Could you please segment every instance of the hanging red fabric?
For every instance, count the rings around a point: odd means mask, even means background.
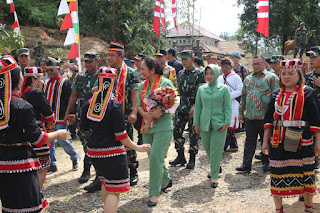
[[[269,37],[269,0],[258,0],[257,9],[258,7],[257,15],[257,19],[258,25],[256,29],[256,31],[266,36],[267,37]]]

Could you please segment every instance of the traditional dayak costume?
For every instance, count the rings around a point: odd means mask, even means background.
[[[39,212],[48,205],[47,201],[41,195],[37,171],[41,166],[36,154],[30,145],[29,142],[39,148],[43,146],[48,137],[47,133],[42,131],[36,123],[36,118],[34,114],[32,106],[26,101],[20,98],[18,94],[12,92],[11,83],[11,76],[10,71],[17,67],[16,61],[10,56],[0,56],[0,104],[0,179],[0,199],[2,203],[2,212]]]
[[[312,194],[316,192],[315,183],[315,174],[314,170],[315,156],[313,145],[313,141],[312,132],[320,132],[320,124],[317,99],[315,90],[307,86],[297,86],[293,92],[286,92],[284,87],[273,92],[269,107],[265,117],[265,128],[274,128],[270,142],[271,146],[269,155],[270,160],[271,194],[275,196],[285,197],[290,196],[301,195],[305,193],[310,193]],[[281,70],[286,70],[295,71],[301,68],[301,61],[296,59],[294,60],[281,61]],[[295,146],[296,150],[291,148]]]
[[[71,93],[71,81],[66,78],[62,78],[60,74],[55,78],[50,78],[45,81],[44,88],[44,92],[49,103],[54,113],[55,117],[55,130],[64,129],[68,128],[64,122],[64,118],[65,114],[68,104]],[[73,146],[69,140],[62,140],[61,138],[57,138],[58,143],[70,157],[73,166],[73,170],[77,169],[79,165],[79,160],[80,158]],[[56,164],[56,159],[55,146],[54,141],[52,141],[49,148],[50,152],[50,157],[51,161],[50,170],[53,171],[57,171]],[[59,62],[53,58],[49,58],[46,69],[49,70],[59,69]],[[73,108],[69,116],[75,118],[75,108]]]
[[[30,103],[33,107],[33,111],[36,117],[36,122],[41,129],[46,132],[50,132],[54,131],[54,124],[55,120],[54,115],[52,109],[47,100],[43,91],[40,89],[32,87],[32,85],[26,85],[28,79],[42,77],[43,75],[43,70],[38,67],[27,67],[24,71],[24,82],[22,88],[22,98]],[[50,153],[48,145],[44,144],[42,147],[38,148],[32,144],[32,147],[35,151],[40,161],[42,169],[46,168],[50,166]]]
[[[104,186],[107,192],[118,193],[126,192],[130,190],[130,183],[128,175],[128,164],[125,146],[119,141],[128,137],[128,135],[125,129],[125,124],[123,110],[123,105],[118,101],[111,98],[115,79],[117,78],[117,73],[115,69],[111,68],[101,67],[99,70],[99,91],[95,93],[88,103],[83,106],[81,122],[81,131],[90,131],[91,133],[88,140],[87,149],[87,154],[90,158],[96,170],[100,180]]]

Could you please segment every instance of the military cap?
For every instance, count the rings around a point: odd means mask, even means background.
[[[301,22],[300,25],[305,25],[305,22]]]
[[[48,69],[53,68],[59,68],[60,62],[54,58],[50,57],[48,57],[47,64],[46,68]]]
[[[281,55],[273,55],[271,58],[271,63],[280,62],[278,61],[284,60],[284,57]]]
[[[167,51],[162,49],[157,49],[155,55],[156,56],[166,56],[167,55]]]
[[[84,60],[92,61],[97,60],[98,60],[98,54],[95,52],[88,52],[84,53]]]
[[[320,46],[315,46],[313,47],[310,48],[310,51],[307,52],[306,55],[309,56],[312,54],[314,56],[319,56],[320,54]]]
[[[179,53],[179,54],[181,58],[189,58],[193,56],[193,51],[191,50],[186,50]]]
[[[231,55],[233,56],[241,59],[242,58],[240,54],[241,53],[235,52],[234,51]]]
[[[139,61],[144,59],[146,57],[141,53],[140,53],[136,54],[136,56],[134,58],[134,59],[139,60]]]
[[[173,43],[177,43],[177,40],[173,40],[172,44]]]
[[[217,55],[215,54],[209,54],[205,57],[208,59],[217,59]]]
[[[43,43],[41,39],[40,41],[39,39],[38,44],[42,44]]]
[[[111,40],[108,52],[119,52],[124,53],[124,45],[118,42],[112,41]]]
[[[30,52],[28,48],[22,48],[18,50],[18,54],[19,56],[24,55],[30,55]]]
[[[196,42],[200,41],[200,39],[196,39]]]
[[[231,65],[231,60],[227,57],[223,58],[221,61],[221,65],[224,64]]]

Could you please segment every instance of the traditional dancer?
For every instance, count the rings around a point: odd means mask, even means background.
[[[99,91],[95,93],[88,103],[83,106],[81,122],[81,131],[91,132],[91,133],[88,139],[87,150],[87,154],[90,158],[96,170],[102,185],[102,197],[104,204],[104,212],[116,212],[119,201],[119,193],[130,191],[130,181],[128,175],[128,167],[127,156],[125,146],[135,150],[145,152],[150,151],[151,147],[150,145],[137,145],[131,141],[126,131],[122,104],[115,99],[111,98],[114,86],[114,83],[117,78],[117,73],[115,69],[111,68],[101,67],[99,70]]]
[[[41,129],[45,132],[54,132],[55,120],[54,115],[51,107],[48,102],[42,89],[43,85],[43,71],[41,68],[33,67],[26,67],[24,71],[24,80],[22,88],[22,98],[30,103],[33,107],[33,111],[36,117],[36,122]],[[42,189],[48,170],[50,166],[50,153],[49,148],[46,143],[42,147],[38,148],[32,144],[32,147],[35,151],[38,157],[41,164],[41,168],[38,171],[39,180],[41,189]]]
[[[42,195],[36,170],[40,169],[41,165],[36,154],[30,145],[29,142],[39,148],[44,144],[56,139],[59,137],[64,140],[67,138],[67,130],[59,130],[55,132],[49,133],[44,132],[36,123],[36,117],[30,104],[26,101],[20,98],[19,92],[21,89],[23,82],[22,74],[15,60],[10,56],[0,56],[0,82],[2,82],[0,89],[0,97],[1,101],[0,110],[1,113],[0,122],[0,199],[2,204],[2,212],[40,212],[49,204]]]
[[[71,92],[71,84],[70,80],[61,77],[59,73],[60,69],[60,62],[54,59],[49,57],[47,64],[47,70],[49,78],[45,83],[44,90],[45,94],[50,105],[55,114],[55,130],[62,129],[67,129],[68,125],[64,122],[64,118],[70,96]],[[72,145],[69,140],[62,140],[58,139],[59,144],[70,157],[72,164],[72,169],[77,170],[79,166],[80,162],[80,158]],[[55,145],[53,140],[49,148],[50,150],[50,155],[51,163],[50,167],[49,172],[57,172],[56,160]],[[75,118],[75,109],[73,112],[73,118]]]

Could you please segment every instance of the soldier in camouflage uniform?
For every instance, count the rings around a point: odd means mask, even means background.
[[[196,46],[192,47],[193,52],[196,58],[202,59],[201,60],[201,61],[203,60],[202,56],[202,52],[203,50],[201,46],[200,45],[200,39],[197,39],[196,42]]]
[[[79,116],[83,115],[82,114],[81,110],[83,105],[93,96],[91,90],[94,86],[97,81],[98,77],[97,70],[98,61],[98,57],[97,53],[88,52],[84,54],[84,57],[86,70],[77,74],[72,85],[72,91],[67,110],[64,119],[66,123],[68,120],[71,125],[74,121],[69,118],[69,112],[75,105],[77,102],[77,108],[78,114],[77,118],[80,123]],[[84,183],[88,181],[90,177],[90,171],[91,163],[86,154],[84,158],[84,170],[79,180],[80,183]],[[96,175],[96,179],[89,185],[83,188],[90,193],[94,192],[100,189],[101,185],[98,177]],[[87,140],[89,136],[88,133],[83,133],[79,130],[78,134],[81,142],[83,146],[84,152],[86,153],[86,148]]]
[[[45,52],[43,45],[42,47],[43,43],[42,40],[39,40],[38,43],[39,44],[35,47],[34,48],[35,65],[37,67],[41,66],[40,65],[40,59],[44,57],[44,50]]]
[[[180,72],[178,76],[178,90],[181,98],[180,100],[180,104],[175,114],[174,119],[174,126],[173,135],[175,142],[175,147],[178,153],[178,157],[168,163],[173,166],[179,165],[184,165],[186,161],[184,154],[184,149],[185,139],[183,135],[184,130],[187,123],[190,128],[189,136],[190,144],[189,152],[190,154],[190,159],[187,165],[187,169],[193,169],[195,165],[195,157],[198,152],[198,144],[199,136],[192,127],[193,125],[193,117],[195,100],[197,92],[199,86],[205,83],[204,77],[204,73],[199,69],[195,67],[193,62],[194,58],[192,51],[183,51],[180,55],[182,59],[182,63],[184,67]]]
[[[107,60],[110,66],[117,69],[117,75],[118,75],[116,88],[115,89],[115,98],[124,105],[125,124],[127,133],[132,140],[133,138],[133,125],[137,119],[137,101],[138,97],[139,83],[138,76],[134,69],[128,66],[124,62],[124,45],[120,43],[112,41],[109,48],[108,53]],[[137,184],[138,180],[138,175],[137,170],[138,166],[137,155],[135,151],[126,147],[128,159],[128,164],[130,171],[130,185],[133,186]]]
[[[300,59],[301,59],[306,48],[307,40],[307,29],[305,27],[305,23],[301,21],[300,26],[295,32],[295,34],[294,38],[296,42],[296,46],[294,54],[294,57],[295,59],[300,49]]]
[[[173,45],[169,48],[172,49],[177,53],[178,53],[177,41],[175,40],[173,40],[172,44]]]

